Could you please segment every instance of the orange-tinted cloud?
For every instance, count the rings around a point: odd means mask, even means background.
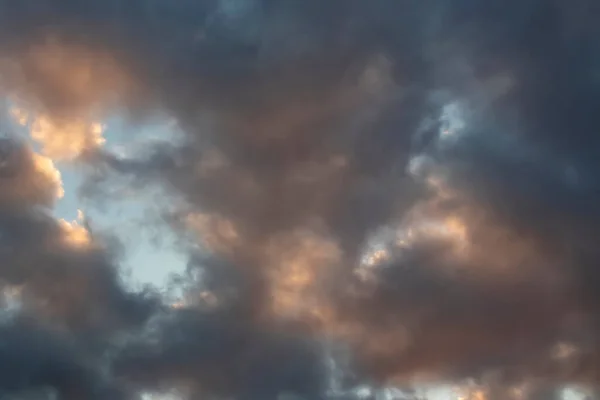
[[[333,2],[149,2],[23,1],[4,6],[0,18],[2,89],[33,117],[14,109],[15,121],[32,123],[32,136],[44,150],[38,157],[25,150],[2,178],[0,236],[8,253],[4,278],[12,285],[23,285],[29,311],[75,334],[82,352],[100,368],[115,374],[111,384],[145,392],[163,384],[187,389],[190,395],[270,400],[287,391],[318,399],[327,396],[320,370],[324,338],[347,348],[356,380],[394,383],[479,378],[495,370],[513,387],[523,380],[598,382],[598,282],[600,198],[597,116],[600,100],[597,82],[597,29],[592,1],[576,0],[568,5],[534,0],[510,4],[497,0],[480,3],[467,0],[404,2],[388,0]],[[49,159],[74,159],[83,154],[93,175],[87,185],[127,183],[129,191],[161,188],[173,202],[165,212],[191,257],[182,306],[161,308],[122,290],[112,255],[86,228],[57,221],[46,213],[57,197],[58,178]],[[185,133],[181,144],[159,143],[145,154],[116,155],[101,147],[101,136],[93,124],[116,106],[145,117],[159,110],[177,119]],[[572,353],[555,350],[566,342],[575,349]],[[415,159],[430,161],[414,172]],[[151,311],[155,317],[141,327]]]

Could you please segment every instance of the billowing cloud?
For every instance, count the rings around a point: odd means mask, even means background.
[[[8,136],[2,139],[0,214],[0,286],[4,297],[0,334],[3,343],[0,357],[6,366],[0,387],[3,396],[23,392],[46,399],[55,392],[63,398],[112,398],[121,390],[105,379],[101,366],[94,359],[98,354],[93,343],[105,341],[104,335],[142,324],[158,305],[150,293],[130,293],[124,289],[119,276],[118,265],[108,242],[92,235],[87,228],[76,221],[70,222],[55,219],[51,214],[51,207],[63,192],[60,174],[50,159],[34,152],[31,147],[14,136]]]
[[[1,278],[20,292],[25,311],[75,337],[75,353],[87,354],[95,379],[102,375],[110,387],[125,393],[178,389],[188,397],[201,396],[272,399],[286,392],[315,399],[333,395],[330,378],[323,369],[332,346],[346,349],[348,383],[410,385],[419,382],[476,380],[480,398],[548,398],[556,386],[571,382],[598,385],[598,309],[599,164],[595,114],[600,105],[598,13],[592,0],[565,3],[531,0],[511,4],[501,1],[266,1],[45,1],[0,4],[0,70],[2,89],[19,106],[11,112],[16,123],[29,125],[31,138],[41,146],[41,154],[13,140],[6,141],[0,197]],[[55,219],[47,212],[61,192],[60,176],[50,160],[83,162],[89,175],[83,193],[96,197],[117,184],[140,192],[159,187],[172,202],[162,216],[191,257],[183,279],[184,300],[172,307],[160,307],[152,296],[124,291],[111,247],[83,226]],[[176,119],[185,136],[180,143],[160,142],[140,153],[117,155],[104,148],[100,120],[117,109],[135,120],[162,113]],[[35,385],[62,386],[50,380]]]
[[[51,159],[36,153],[29,146],[4,137],[0,142],[1,159],[0,166],[2,173],[3,189],[0,199],[5,206],[22,207],[30,207],[39,204],[49,206],[64,195],[61,176]]]

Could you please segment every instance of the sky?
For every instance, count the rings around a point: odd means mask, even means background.
[[[600,105],[600,7],[592,0],[450,0],[302,0],[0,0],[0,399],[214,400],[571,400],[600,398],[600,250],[600,146],[596,115]]]
[[[57,201],[54,211],[55,217],[74,222],[81,218],[78,211],[82,213],[85,220],[93,222],[95,228],[110,231],[119,236],[120,240],[127,244],[121,267],[129,277],[131,286],[150,285],[161,287],[168,286],[170,275],[183,273],[187,264],[185,254],[167,243],[160,245],[155,239],[156,234],[140,235],[140,224],[146,216],[144,208],[152,207],[152,202],[139,198],[115,202],[103,207],[92,200],[83,198],[78,193],[85,178],[78,170],[77,166],[67,164],[57,166],[62,178],[65,195]],[[151,125],[128,130],[127,126],[116,116],[103,123],[103,136],[106,140],[105,147],[117,152],[134,151],[137,143],[155,140],[158,137],[176,137],[176,128],[169,126],[168,121],[155,122]],[[170,237],[162,238],[168,242]],[[161,235],[169,234],[162,231]]]

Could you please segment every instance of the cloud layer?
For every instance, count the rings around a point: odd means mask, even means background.
[[[4,118],[29,127],[40,152],[14,133],[0,141],[0,276],[6,295],[17,293],[19,309],[11,311],[7,299],[6,343],[14,343],[0,357],[15,365],[0,386],[5,392],[51,388],[64,398],[129,398],[148,391],[176,390],[186,398],[211,396],[270,400],[287,393],[310,399],[347,395],[354,384],[395,385],[473,379],[487,388],[487,398],[548,398],[553,387],[571,383],[598,385],[598,315],[600,191],[596,111],[600,106],[600,10],[592,0],[552,1],[336,1],[149,1],[0,1],[0,90],[15,106]],[[82,226],[53,219],[50,210],[63,188],[53,161],[77,162],[88,177],[83,194],[110,203],[109,189],[122,184],[141,194],[158,187],[172,203],[159,215],[189,254],[188,274],[181,278],[184,300],[171,307],[156,294],[129,292],[120,281],[117,253],[112,242]],[[103,148],[101,121],[117,111],[138,122],[162,113],[176,119],[185,136],[180,143],[161,141],[136,154],[119,155]],[[39,345],[39,334],[53,338]]]

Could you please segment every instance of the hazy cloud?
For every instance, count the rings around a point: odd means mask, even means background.
[[[440,1],[178,1],[33,1],[0,2],[0,73],[3,92],[26,105],[12,111],[16,122],[29,126],[44,155],[10,139],[2,143],[0,210],[1,277],[10,286],[22,286],[25,309],[79,338],[74,354],[89,352],[93,370],[105,370],[110,387],[130,393],[176,387],[189,394],[271,399],[288,391],[311,399],[327,396],[326,340],[346,347],[350,361],[346,372],[358,381],[395,384],[466,379],[498,374],[498,382],[483,382],[490,397],[529,382],[544,389],[570,382],[598,384],[598,275],[599,197],[596,110],[600,105],[598,8],[593,1]],[[47,212],[61,192],[60,177],[51,159],[79,160],[89,175],[83,192],[93,197],[118,184],[140,192],[159,186],[172,202],[162,217],[191,254],[188,275],[184,277],[185,301],[173,307],[159,306],[151,295],[127,293],[119,282],[118,263],[107,244],[84,228],[55,220]],[[162,112],[176,119],[184,134],[182,143],[157,143],[145,152],[118,156],[103,148],[99,121],[117,109],[136,121]],[[532,389],[526,398],[550,397]],[[50,380],[30,384],[62,387]]]

